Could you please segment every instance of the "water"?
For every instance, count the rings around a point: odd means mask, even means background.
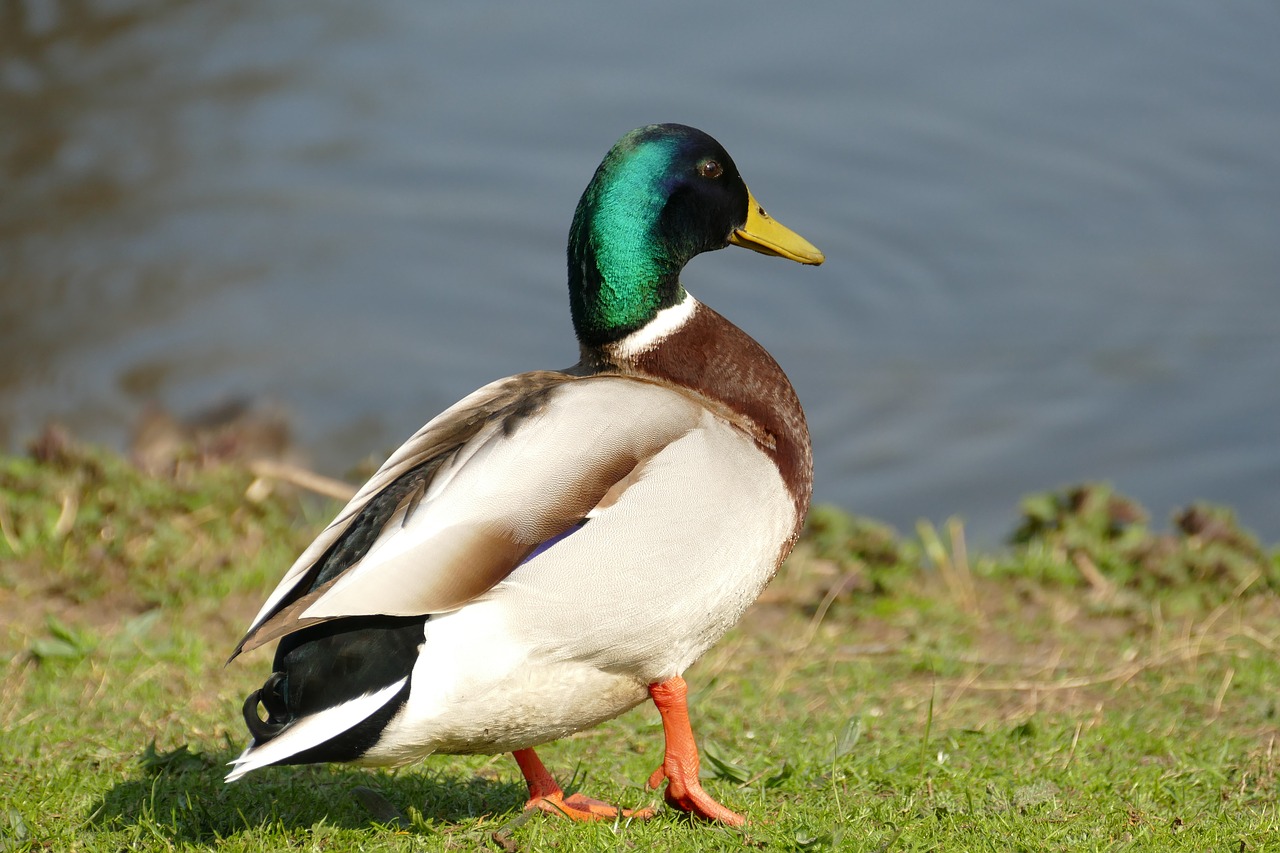
[[[0,37],[0,443],[15,448],[53,419],[85,437],[121,446],[147,401],[184,413],[236,396],[278,402],[291,413],[298,444],[329,474],[388,451],[435,412],[486,381],[524,369],[564,366],[576,359],[564,294],[563,245],[574,203],[602,155],[622,132],[649,121],[685,121],[717,135],[769,211],[827,252],[818,271],[732,249],[696,259],[684,277],[689,289],[761,340],[788,370],[811,416],[819,498],[909,529],[916,519],[962,515],[976,538],[994,542],[1012,527],[1021,494],[1089,478],[1107,479],[1163,516],[1198,497],[1228,503],[1269,542],[1280,537],[1280,10],[1271,2],[891,3],[714,6],[671,1],[615,10],[588,3],[452,4],[138,0],[76,4],[30,0],[4,5]]]

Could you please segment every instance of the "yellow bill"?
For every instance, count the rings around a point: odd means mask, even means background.
[[[748,213],[746,223],[730,235],[729,242],[764,254],[783,257],[803,264],[820,265],[825,259],[823,253],[802,237],[771,218],[748,191]]]

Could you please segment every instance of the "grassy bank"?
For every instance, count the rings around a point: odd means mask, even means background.
[[[1215,507],[1192,507],[1167,524],[1149,524],[1140,508],[1100,486],[1029,498],[1013,546],[997,556],[967,555],[961,526],[919,528],[907,537],[831,510],[817,510],[795,556],[740,626],[689,673],[693,716],[712,795],[753,819],[744,831],[691,823],[667,811],[652,821],[585,826],[519,813],[525,792],[510,758],[437,758],[396,773],[322,767],[268,769],[232,786],[222,784],[223,766],[242,746],[241,702],[270,666],[264,651],[223,668],[227,654],[262,599],[335,506],[269,489],[238,467],[180,466],[173,478],[151,479],[110,454],[60,445],[36,457],[0,460],[0,850],[324,850],[617,849],[1086,850],[1266,850],[1280,843],[1280,562]],[[543,749],[548,767],[592,795],[636,807],[658,801],[642,784],[661,756],[661,729],[651,707]]]

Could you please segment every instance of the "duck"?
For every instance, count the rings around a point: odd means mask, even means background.
[[[775,574],[797,540],[812,497],[813,459],[804,411],[782,368],[757,341],[685,290],[680,272],[698,254],[735,245],[811,266],[825,261],[818,248],[768,215],[752,195],[727,151],[708,133],[681,124],[654,124],[625,134],[606,154],[575,207],[567,245],[569,304],[580,359],[568,369],[530,371],[489,383],[436,416],[397,449],[287,570],[230,657],[275,643],[272,672],[243,705],[250,741],[225,778],[229,783],[267,766],[327,762],[399,767],[435,754],[512,754],[529,790],[526,807],[582,821],[651,817],[655,808],[625,809],[579,792],[567,796],[534,749],[611,719],[648,700],[658,708],[665,741],[662,761],[647,782],[672,808],[709,821],[742,826],[746,817],[717,802],[702,786],[683,673],[735,624]]]

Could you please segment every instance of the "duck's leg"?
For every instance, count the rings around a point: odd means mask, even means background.
[[[553,814],[577,820],[611,820],[620,816],[630,818],[647,818],[653,816],[653,809],[632,810],[622,809],[600,800],[576,793],[567,797],[531,747],[512,753],[523,774],[529,788],[529,799],[525,806],[526,810],[535,808]]]
[[[665,750],[663,764],[649,777],[648,788],[657,789],[665,777],[669,782],[664,795],[667,802],[673,807],[700,817],[734,826],[745,824],[745,818],[720,804],[704,791],[699,782],[700,761],[690,724],[687,705],[687,685],[681,677],[677,676],[667,681],[650,685],[649,692],[661,716],[665,738]]]

